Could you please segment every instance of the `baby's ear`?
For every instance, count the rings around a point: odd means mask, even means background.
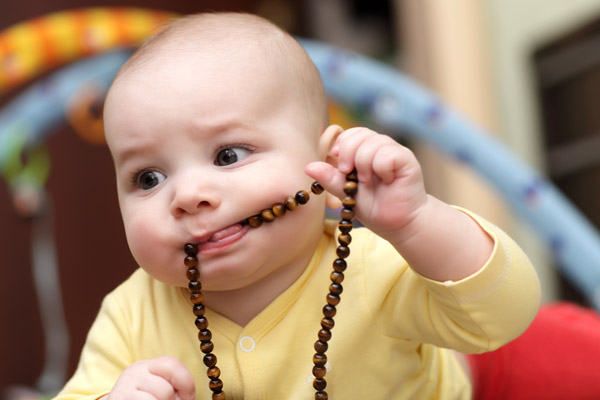
[[[319,138],[319,155],[321,160],[326,162],[336,167],[337,167],[337,155],[333,155],[331,151],[335,143],[338,136],[343,132],[343,128],[338,125],[329,125],[321,134]]]

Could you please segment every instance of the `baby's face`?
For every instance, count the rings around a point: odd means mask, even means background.
[[[258,58],[244,58],[243,54],[229,59],[204,62],[200,57],[188,56],[142,66],[129,72],[113,86],[105,106],[105,127],[108,143],[115,161],[119,199],[129,246],[139,265],[157,279],[170,284],[186,286],[183,245],[187,243],[198,243],[202,282],[205,290],[230,290],[248,286],[301,260],[306,263],[305,253],[312,251],[321,234],[324,203],[323,197],[312,196],[309,203],[273,222],[254,229],[240,224],[244,219],[302,189],[308,190],[311,181],[304,173],[305,164],[319,159],[318,142],[319,132],[312,131],[297,101],[293,101],[277,72]]]

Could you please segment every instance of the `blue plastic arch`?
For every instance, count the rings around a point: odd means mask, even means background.
[[[350,108],[364,110],[376,122],[395,131],[401,131],[414,139],[428,142],[440,151],[466,163],[493,185],[517,214],[523,217],[536,231],[553,251],[563,273],[574,283],[596,308],[600,309],[600,235],[596,229],[551,183],[508,150],[505,146],[446,106],[433,94],[396,70],[366,57],[315,41],[300,40],[321,72],[328,94],[338,102]],[[14,139],[24,134],[29,145],[41,142],[62,121],[69,96],[84,82],[93,81],[107,87],[118,69],[131,53],[119,51],[78,62],[61,70],[17,97],[0,112],[0,173],[7,153],[20,150],[24,141]]]

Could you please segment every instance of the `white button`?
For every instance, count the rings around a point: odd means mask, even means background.
[[[248,336],[245,336],[240,339],[239,344],[240,347],[243,351],[247,352],[251,352],[254,350],[255,346],[255,342],[252,337]]]

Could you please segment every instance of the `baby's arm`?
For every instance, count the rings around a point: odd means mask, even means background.
[[[138,399],[177,400],[195,400],[195,390],[193,377],[187,368],[177,358],[164,356],[151,359],[138,361],[130,365],[120,376],[110,394],[102,398],[109,400],[134,400]]]
[[[461,280],[475,273],[485,264],[493,249],[493,240],[469,216],[426,193],[420,166],[412,152],[389,137],[365,128],[354,128],[341,132],[331,150],[332,159],[337,159],[337,165],[319,162],[309,164],[306,169],[307,174],[321,183],[326,190],[339,197],[344,197],[342,189],[346,173],[356,168],[359,181],[359,189],[356,199],[356,217],[368,228],[391,243],[415,271],[426,277],[440,282]]]

